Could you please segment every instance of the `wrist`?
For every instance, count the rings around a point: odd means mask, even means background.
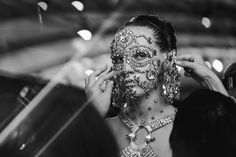
[[[213,72],[211,72],[204,80],[204,85],[208,88],[214,91],[220,92],[221,93],[227,96],[229,96],[229,95],[222,82],[217,75]]]
[[[99,105],[99,103],[95,102],[92,103],[93,105],[96,109],[101,117],[105,118],[108,110],[107,108],[102,106],[103,105]]]

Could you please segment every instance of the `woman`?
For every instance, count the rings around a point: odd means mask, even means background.
[[[116,138],[121,151],[121,156],[127,157],[131,156],[144,157],[171,157],[171,151],[169,145],[169,138],[172,127],[172,123],[175,117],[176,109],[172,104],[175,99],[179,99],[180,95],[179,91],[180,87],[180,75],[176,67],[176,63],[186,69],[186,75],[189,76],[196,74],[198,80],[202,84],[206,86],[212,85],[212,89],[219,90],[227,94],[220,84],[220,80],[216,78],[213,72],[209,73],[210,69],[207,68],[204,62],[200,57],[192,56],[181,56],[176,59],[176,54],[177,50],[175,33],[172,24],[155,16],[142,15],[132,19],[119,29],[111,45],[111,57],[113,65],[111,69],[106,66],[102,69],[96,71],[87,78],[85,82],[87,95],[89,96],[101,115],[105,117],[110,105],[118,111],[118,116],[107,120]]]

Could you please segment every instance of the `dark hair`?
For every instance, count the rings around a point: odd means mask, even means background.
[[[220,93],[206,89],[199,89],[188,97],[183,101],[182,101],[176,116],[170,138],[170,143],[173,153],[173,157],[205,157],[212,156],[217,157],[224,156],[231,157],[236,156],[236,105],[232,99]]]
[[[128,22],[119,29],[120,30],[128,26],[144,26],[149,28],[152,29],[155,37],[155,43],[160,47],[160,51],[163,52],[168,52],[172,50],[177,49],[176,45],[176,41],[175,32],[173,25],[165,20],[161,20],[158,16],[150,15],[140,15],[136,17],[134,17]]]

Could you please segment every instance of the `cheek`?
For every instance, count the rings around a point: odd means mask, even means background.
[[[118,73],[124,70],[124,64],[115,64],[114,63],[113,68],[116,73]]]

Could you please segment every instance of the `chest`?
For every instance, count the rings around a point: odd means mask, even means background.
[[[124,126],[119,129],[119,133],[118,131],[115,136],[119,146],[119,148],[124,157],[128,157],[133,155],[126,155],[129,154],[133,154],[134,157],[139,157],[139,156],[134,156],[135,152],[140,152],[140,156],[141,157],[156,157],[156,155],[159,157],[171,157],[171,151],[169,143],[169,138],[172,128],[172,123],[170,124],[165,126],[155,131],[151,134],[154,139],[153,141],[149,142],[147,142],[146,138],[147,138],[149,134],[148,133],[145,129],[139,129],[136,133],[136,137],[132,140],[126,136],[130,133],[130,130],[125,127]]]

